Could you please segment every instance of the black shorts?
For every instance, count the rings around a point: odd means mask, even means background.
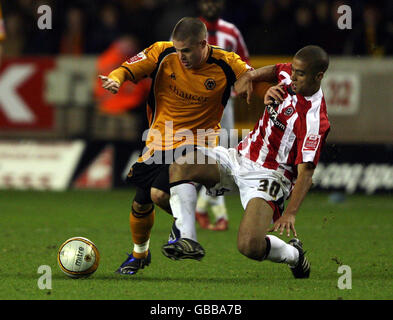
[[[147,164],[143,162],[140,163],[135,163],[132,167],[132,176],[129,175],[126,180],[126,182],[136,186],[136,195],[134,200],[140,204],[147,204],[152,203],[150,192],[151,188],[156,188],[170,194],[169,185],[169,168],[170,164]]]
[[[153,156],[144,162],[138,162],[133,165],[128,176],[127,177],[126,182],[135,186],[137,191],[134,200],[140,204],[147,204],[152,203],[150,192],[151,188],[155,188],[170,194],[169,181],[169,166],[174,161],[177,156],[185,155],[187,151],[194,150],[195,146],[188,146],[188,148],[183,147],[181,150],[179,149],[175,152],[171,150],[163,152],[157,151],[153,154]],[[152,160],[154,156],[154,162]]]

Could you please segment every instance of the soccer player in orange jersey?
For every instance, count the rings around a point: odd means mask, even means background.
[[[150,263],[151,257],[149,246],[151,229],[154,223],[154,203],[170,213],[169,196],[169,166],[177,158],[198,146],[214,146],[219,132],[222,113],[231,93],[231,89],[235,82],[251,68],[236,54],[208,44],[205,24],[197,18],[185,17],[177,23],[172,34],[173,41],[165,42],[157,42],[125,62],[107,76],[100,75],[103,87],[115,94],[126,80],[137,82],[146,77],[152,77],[152,83],[147,105],[147,114],[150,127],[145,136],[146,146],[139,159],[132,167],[129,174],[128,181],[136,186],[137,192],[132,204],[130,216],[130,225],[134,246],[133,251],[116,272],[123,274],[133,274]],[[204,255],[204,250],[195,240],[185,244],[190,250],[190,258],[201,259]],[[195,230],[195,214],[187,220],[185,228]]]

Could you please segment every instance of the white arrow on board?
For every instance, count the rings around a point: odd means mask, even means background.
[[[30,64],[26,65],[14,65],[7,68],[0,77],[0,108],[4,113],[8,119],[14,122],[32,123],[35,119],[35,115],[31,111],[22,98],[17,93],[17,88],[28,79],[35,70],[34,66]]]

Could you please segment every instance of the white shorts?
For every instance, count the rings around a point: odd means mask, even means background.
[[[220,183],[209,190],[212,195],[219,195],[225,192],[234,190],[236,184],[239,190],[241,202],[244,209],[246,209],[248,202],[254,198],[261,198],[267,201],[272,207],[274,205],[279,207],[281,214],[284,207],[284,201],[289,197],[292,187],[292,183],[283,175],[273,170],[262,167],[256,163],[242,156],[233,148],[226,148],[219,146],[214,148],[209,148],[197,147],[197,149],[207,156],[214,159],[219,165],[220,173]]]

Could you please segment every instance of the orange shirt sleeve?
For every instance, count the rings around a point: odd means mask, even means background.
[[[161,53],[167,48],[172,46],[172,42],[157,42],[152,45],[124,62],[120,67],[110,73],[108,77],[122,84],[126,80],[132,81],[136,83],[140,80],[144,78],[149,76],[153,72],[157,65],[158,60]]]
[[[246,72],[251,69],[253,69],[245,62],[244,62],[238,54],[231,52],[227,55],[226,56],[227,62],[230,66],[235,74],[236,78],[237,79],[238,79]]]

